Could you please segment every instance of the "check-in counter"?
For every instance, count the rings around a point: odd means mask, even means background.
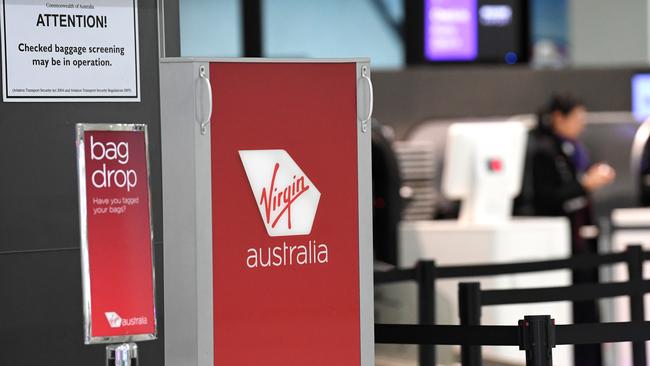
[[[626,208],[613,210],[611,217],[611,237],[609,242],[610,250],[614,252],[623,251],[629,245],[641,245],[644,250],[650,250],[650,208]],[[604,308],[604,321],[630,321],[630,310],[629,297],[617,297],[604,304],[612,304]],[[632,365],[632,352],[630,342],[609,344],[605,345],[606,356],[618,365]],[[627,267],[624,263],[612,267],[610,279],[615,282],[624,281],[628,279]],[[650,302],[648,298],[650,294],[646,294],[644,298],[645,308],[645,321],[650,320]],[[644,280],[650,278],[650,262],[645,261],[643,269]],[[650,342],[646,342],[646,349],[650,353]]]

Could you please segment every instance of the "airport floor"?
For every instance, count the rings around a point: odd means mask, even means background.
[[[385,356],[376,356],[375,366],[418,366],[417,361],[408,359],[402,359],[393,357]],[[486,366],[515,366],[515,365],[500,363],[496,363],[484,360],[483,365]],[[450,364],[438,364],[441,366],[460,366],[460,363],[452,363]]]
[[[415,349],[410,347],[402,348],[391,345],[387,347],[384,345],[375,351],[375,366],[419,366],[416,354]],[[445,355],[438,359],[437,366],[460,366],[459,354],[455,353],[451,356],[445,357]],[[483,362],[483,366],[523,366],[524,362],[518,364],[503,362],[498,362],[487,357],[484,357]]]

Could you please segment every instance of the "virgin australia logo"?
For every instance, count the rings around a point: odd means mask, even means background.
[[[105,315],[108,322],[111,328],[117,328],[121,327],[122,322],[122,318],[116,313],[114,312],[105,312]]]
[[[123,318],[115,312],[105,312],[105,316],[111,328],[115,328],[135,326],[146,325],[148,324],[148,318],[144,316],[139,316],[127,318]]]
[[[275,236],[308,235],[311,231],[320,198],[319,191],[285,150],[240,150],[239,154],[247,176],[268,235]]]

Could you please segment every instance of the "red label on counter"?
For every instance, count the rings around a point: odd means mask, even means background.
[[[94,130],[93,125],[85,125],[86,130],[78,128],[78,153],[83,155],[79,157],[81,221],[82,229],[82,267],[84,278],[84,301],[86,321],[86,343],[108,342],[116,337],[130,337],[134,340],[151,339],[155,337],[156,329],[153,259],[146,134],[143,130],[119,131]],[[149,335],[149,338],[138,339],[137,335]]]

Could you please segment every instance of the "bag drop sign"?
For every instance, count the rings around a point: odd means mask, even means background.
[[[118,188],[125,188],[129,192],[136,187],[138,179],[137,172],[133,169],[118,169],[107,169],[107,162],[115,161],[123,167],[128,164],[129,158],[129,143],[124,141],[117,142],[111,141],[104,143],[94,140],[94,136],[90,136],[90,157],[92,161],[102,161],[101,168],[92,172],[91,177],[91,182],[93,187],[98,189],[115,187]]]
[[[155,339],[156,329],[153,255],[148,175],[147,139],[146,125],[77,125],[78,178],[79,184],[83,287],[86,343]]]
[[[1,0],[0,13],[2,42],[3,102],[71,101],[82,102],[112,101],[117,102],[140,101],[137,0]]]

